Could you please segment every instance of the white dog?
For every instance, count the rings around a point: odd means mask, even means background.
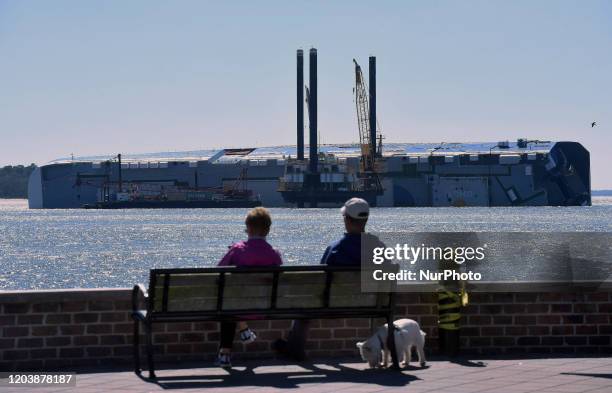
[[[394,322],[395,328],[395,344],[399,363],[404,362],[406,367],[411,360],[411,352],[413,345],[417,350],[420,366],[422,367],[426,366],[426,361],[424,353],[424,346],[426,333],[422,331],[416,321],[409,319],[401,319]],[[363,360],[367,362],[371,368],[381,367],[381,359],[383,368],[388,366],[390,352],[387,346],[388,327],[386,323],[384,326],[380,327],[376,333],[366,341],[357,343],[357,347]]]

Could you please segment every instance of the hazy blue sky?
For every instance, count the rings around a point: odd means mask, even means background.
[[[323,143],[357,141],[357,132],[353,96],[353,56],[365,66],[369,54],[377,55],[379,120],[388,141],[408,142],[501,140],[522,137],[557,140],[578,140],[591,151],[594,188],[612,187],[612,1],[340,1],[330,2],[266,1],[224,2],[186,1],[0,1],[0,164],[43,163],[57,157],[94,154],[293,144],[295,131],[295,49],[317,47],[319,51],[319,126]],[[600,124],[591,129],[591,120]]]

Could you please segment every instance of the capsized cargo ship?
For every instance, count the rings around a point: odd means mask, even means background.
[[[374,206],[392,207],[497,206],[581,206],[591,205],[590,167],[589,152],[578,142],[557,142],[523,139],[512,141],[473,143],[387,143],[383,146],[376,115],[376,57],[369,57],[369,82],[367,87],[359,64],[355,60],[355,99],[360,143],[318,146],[317,115],[317,49],[309,50],[309,87],[304,86],[304,52],[297,49],[297,87],[296,146],[284,146],[190,151],[184,152],[96,156],[56,160],[36,169],[29,178],[29,208],[70,208],[91,207],[114,208],[148,207],[247,207],[260,204],[271,207],[324,207],[339,206],[351,197],[362,197]],[[309,145],[304,144],[304,102],[308,109]]]
[[[529,140],[511,142],[467,143],[386,143],[382,152],[382,166],[378,173],[383,190],[383,194],[374,196],[377,206],[581,206],[591,204],[589,152],[578,142],[553,142]],[[79,208],[104,201],[104,188],[108,183],[121,181],[126,184],[155,185],[178,185],[188,188],[229,188],[242,178],[243,187],[253,193],[263,205],[268,207],[297,206],[297,202],[285,200],[280,189],[298,187],[304,180],[304,170],[309,162],[307,153],[304,160],[297,160],[297,148],[293,146],[268,147],[143,154],[124,154],[121,164],[112,156],[82,157],[59,159],[37,168],[29,179],[29,208]],[[355,182],[360,169],[361,147],[357,144],[319,145],[318,160],[327,162],[319,175],[320,184],[327,189],[349,189]],[[339,204],[331,201],[330,206]]]

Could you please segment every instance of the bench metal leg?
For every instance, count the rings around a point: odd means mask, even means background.
[[[396,329],[393,323],[393,316],[387,316],[388,335],[387,340],[387,345],[391,354],[392,360],[392,369],[399,369],[399,361],[395,341],[395,333]]]
[[[146,323],[145,326],[147,342],[146,341],[147,353],[147,360],[149,371],[149,379],[156,379],[154,363],[153,354],[153,346],[152,331],[152,327],[150,323]]]
[[[133,339],[134,361],[134,371],[137,375],[141,374],[140,351],[139,328],[139,320],[134,319],[134,332]]]

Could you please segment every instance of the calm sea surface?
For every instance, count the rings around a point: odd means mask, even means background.
[[[247,209],[108,210],[28,210],[26,200],[0,200],[0,290],[91,287],[129,287],[138,282],[147,282],[149,269],[155,267],[196,267],[216,264],[231,243],[245,238],[243,222]],[[553,232],[582,231],[612,232],[612,197],[596,197],[591,207],[437,208],[373,208],[369,227],[371,231],[415,232],[438,231],[482,231]],[[339,209],[304,209],[300,210],[272,208],[273,225],[269,241],[280,250],[286,263],[293,264],[318,263],[326,245],[344,232]]]

